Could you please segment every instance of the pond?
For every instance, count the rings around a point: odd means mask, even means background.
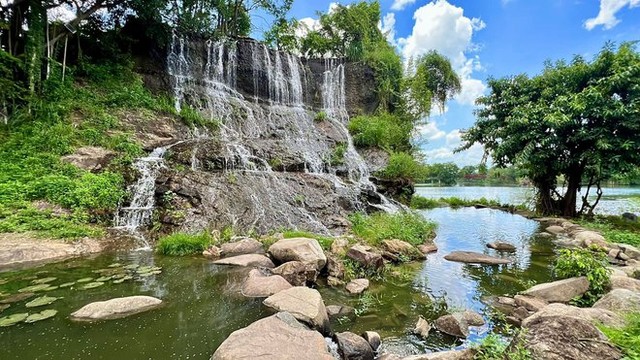
[[[77,259],[27,270],[0,272],[0,293],[12,293],[31,284],[37,278],[54,277],[53,286],[87,277],[98,277],[127,270],[135,278],[117,285],[110,279],[97,288],[82,290],[82,283],[69,288],[49,290],[45,295],[62,298],[50,305],[39,308],[25,309],[27,300],[12,304],[1,316],[29,311],[33,312],[51,308],[60,311],[54,318],[30,324],[20,324],[0,329],[0,359],[111,359],[115,358],[188,359],[207,359],[229,334],[269,314],[259,300],[246,299],[237,294],[246,270],[213,265],[209,260],[198,258],[173,258],[156,255],[150,252],[135,252],[126,254],[105,254],[92,258]],[[399,355],[413,354],[465,345],[456,339],[433,332],[427,340],[420,339],[410,333],[420,314],[428,320],[434,320],[447,309],[473,309],[482,314],[490,322],[486,326],[473,329],[469,342],[479,339],[493,326],[490,308],[485,304],[488,297],[523,290],[532,283],[548,281],[551,277],[551,265],[555,255],[550,240],[537,236],[540,230],[537,222],[496,210],[466,208],[458,209],[440,208],[422,212],[439,225],[436,242],[440,250],[403,270],[404,276],[374,282],[364,297],[350,297],[342,289],[320,288],[326,304],[347,304],[357,309],[359,315],[353,320],[342,319],[333,323],[334,330],[360,332],[368,330],[378,331],[383,337],[385,347]],[[69,314],[88,303],[115,297],[139,294],[151,295],[162,299],[165,304],[161,308],[124,319],[92,323],[76,323],[69,320]],[[495,255],[494,251],[486,248],[487,243],[495,240],[508,241],[518,248],[514,254],[500,254],[513,260],[513,264],[496,266],[465,265],[444,260],[443,256],[454,250],[470,250]],[[135,265],[161,267],[162,273],[140,277],[132,269]]]
[[[526,187],[502,187],[492,186],[488,187],[472,186],[432,187],[418,186],[415,193],[424,197],[436,199],[443,198],[456,197],[468,200],[474,200],[484,198],[497,201],[503,204],[508,204],[517,205],[524,204],[530,207],[533,203],[534,195],[534,189]],[[619,187],[617,188],[603,188],[603,196],[595,209],[595,213],[609,215],[619,215],[624,212],[631,212],[640,213],[640,187]],[[594,201],[593,191],[589,198]],[[581,205],[581,199],[577,200]]]

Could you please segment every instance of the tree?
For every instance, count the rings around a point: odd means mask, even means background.
[[[415,67],[415,72],[408,80],[411,99],[415,114],[419,116],[424,116],[429,114],[431,110],[432,101],[435,101],[439,108],[444,112],[444,107],[447,100],[452,98],[461,91],[461,84],[460,79],[453,69],[449,60],[445,57],[435,51],[431,51],[412,62],[412,67]]]
[[[436,181],[440,184],[446,186],[451,186],[456,184],[458,176],[460,170],[456,164],[451,162],[447,163],[439,163],[433,164],[428,166],[428,178],[432,181]]]
[[[541,74],[530,78],[524,75],[488,81],[490,94],[478,99],[477,123],[462,134],[464,144],[458,151],[469,148],[475,143],[483,144],[497,166],[518,165],[537,188],[537,210],[543,214],[554,214],[572,217],[586,212],[591,213],[602,195],[600,183],[615,174],[627,172],[640,165],[640,56],[631,43],[625,43],[616,49],[608,44],[590,63],[578,56],[569,63],[562,61],[547,63]],[[576,209],[577,195],[582,187],[586,188],[580,210]],[[595,185],[598,195],[594,204],[588,201],[587,194]],[[556,180],[559,176],[564,178],[563,190],[557,188]]]

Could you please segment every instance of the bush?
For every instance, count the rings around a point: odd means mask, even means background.
[[[608,267],[607,254],[599,248],[595,247],[590,249],[573,249],[575,250],[562,249],[554,265],[554,273],[558,278],[563,279],[574,277],[586,276],[590,284],[589,290],[581,297],[572,300],[572,303],[577,306],[588,307],[592,305],[601,297],[605,294],[610,283],[610,273]]]
[[[320,122],[324,121],[328,119],[328,116],[326,112],[325,111],[321,111],[315,114],[314,121]]]
[[[342,142],[343,143],[338,143],[333,150],[332,155],[331,153],[330,164],[332,166],[336,166],[344,164],[344,157],[347,150],[347,146],[348,146],[346,143]]]
[[[524,347],[520,331],[514,331],[507,328],[507,332],[516,340],[511,345],[507,338],[505,338],[495,333],[491,333],[481,340],[482,341],[475,346],[476,353],[474,356],[474,360],[499,360],[503,359],[516,360],[528,360],[532,359],[532,355],[530,351]]]
[[[359,147],[377,147],[389,151],[395,150],[398,151],[407,150],[411,148],[410,144],[412,124],[408,123],[403,124],[400,118],[392,114],[384,113],[383,114],[370,116],[359,116],[352,119],[348,125],[349,132],[353,135],[354,144]]]
[[[396,239],[405,241],[413,245],[419,245],[424,243],[433,239],[435,232],[435,223],[429,221],[420,215],[412,212],[402,212],[394,214],[384,213],[376,213],[369,215],[357,213],[349,217],[352,224],[352,230],[356,235],[364,240],[369,244],[373,246],[378,246],[383,240],[392,239]]]
[[[622,328],[617,328],[601,326],[600,329],[607,337],[611,342],[621,349],[626,356],[624,359],[635,360],[640,358],[640,315],[639,311],[634,313],[631,313],[626,316],[626,325]]]
[[[392,153],[386,168],[378,172],[377,175],[388,179],[405,179],[413,182],[417,179],[425,177],[426,169],[425,165],[415,159],[411,154],[400,152],[398,153]]]
[[[438,207],[440,204],[437,200],[429,198],[426,198],[419,195],[415,195],[411,198],[410,207],[413,209],[432,209]]]
[[[203,233],[195,234],[175,233],[164,237],[159,240],[157,246],[157,251],[163,255],[176,256],[181,256],[197,254],[201,253],[209,247],[212,242],[212,238],[210,234],[206,232],[201,232]]]

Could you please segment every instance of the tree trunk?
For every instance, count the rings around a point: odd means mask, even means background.
[[[575,217],[577,214],[576,204],[577,198],[577,193],[579,189],[581,180],[581,174],[574,173],[568,176],[568,180],[567,187],[565,194],[560,204],[560,212],[562,216],[569,217]]]

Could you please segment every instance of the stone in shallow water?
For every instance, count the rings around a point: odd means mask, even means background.
[[[226,360],[249,359],[272,360],[335,360],[328,350],[326,341],[319,332],[311,330],[301,324],[289,313],[283,312],[257,321],[242,329],[233,332],[220,346],[212,356],[210,360]]]
[[[479,264],[495,265],[500,264],[510,264],[511,260],[499,258],[480,253],[468,251],[455,251],[443,257],[447,260],[457,262]]]
[[[427,338],[431,329],[431,325],[421,316],[420,316],[417,322],[413,331],[413,333],[422,337],[423,338]]]
[[[369,286],[369,280],[367,279],[361,278],[363,279],[355,279],[349,282],[346,286],[346,290],[351,294],[360,294],[366,290]]]
[[[363,338],[352,332],[343,332],[335,334],[335,339],[343,356],[343,359],[348,360],[373,360],[375,356],[374,352],[369,343]]]
[[[115,298],[110,300],[91,303],[74,312],[70,316],[72,320],[86,321],[110,319],[114,319],[121,318],[153,309],[161,305],[163,300],[148,296],[131,296],[129,297]]]
[[[516,247],[513,245],[505,242],[495,241],[497,242],[493,242],[486,245],[489,248],[491,248],[499,251],[514,252],[516,251]]]
[[[220,248],[220,252],[222,256],[228,257],[246,254],[263,254],[265,251],[262,243],[254,239],[246,238],[241,240],[233,242],[227,243],[222,244]]]
[[[263,304],[268,307],[280,312],[287,312],[291,314],[297,319],[310,325],[317,330],[326,334],[330,332],[330,326],[326,308],[320,293],[316,290],[301,286],[283,290],[269,297],[263,301]]]
[[[241,292],[246,297],[268,297],[281,291],[293,287],[284,278],[278,275],[267,276],[257,269],[252,269],[247,278],[243,284]]]
[[[305,263],[315,264],[316,270],[321,271],[324,267],[326,265],[327,259],[322,249],[317,240],[308,238],[291,238],[279,240],[268,248],[268,252],[278,263],[285,263],[291,261],[299,261]]]
[[[241,255],[222,259],[214,261],[213,263],[219,265],[243,266],[244,267],[257,267],[274,268],[275,266],[271,260],[267,257],[263,255],[259,254],[244,254],[246,255]]]
[[[566,303],[576,297],[581,296],[589,289],[589,282],[586,277],[576,277],[557,281],[535,285],[529,289],[522,292],[522,294],[539,298],[551,303],[556,302]]]

